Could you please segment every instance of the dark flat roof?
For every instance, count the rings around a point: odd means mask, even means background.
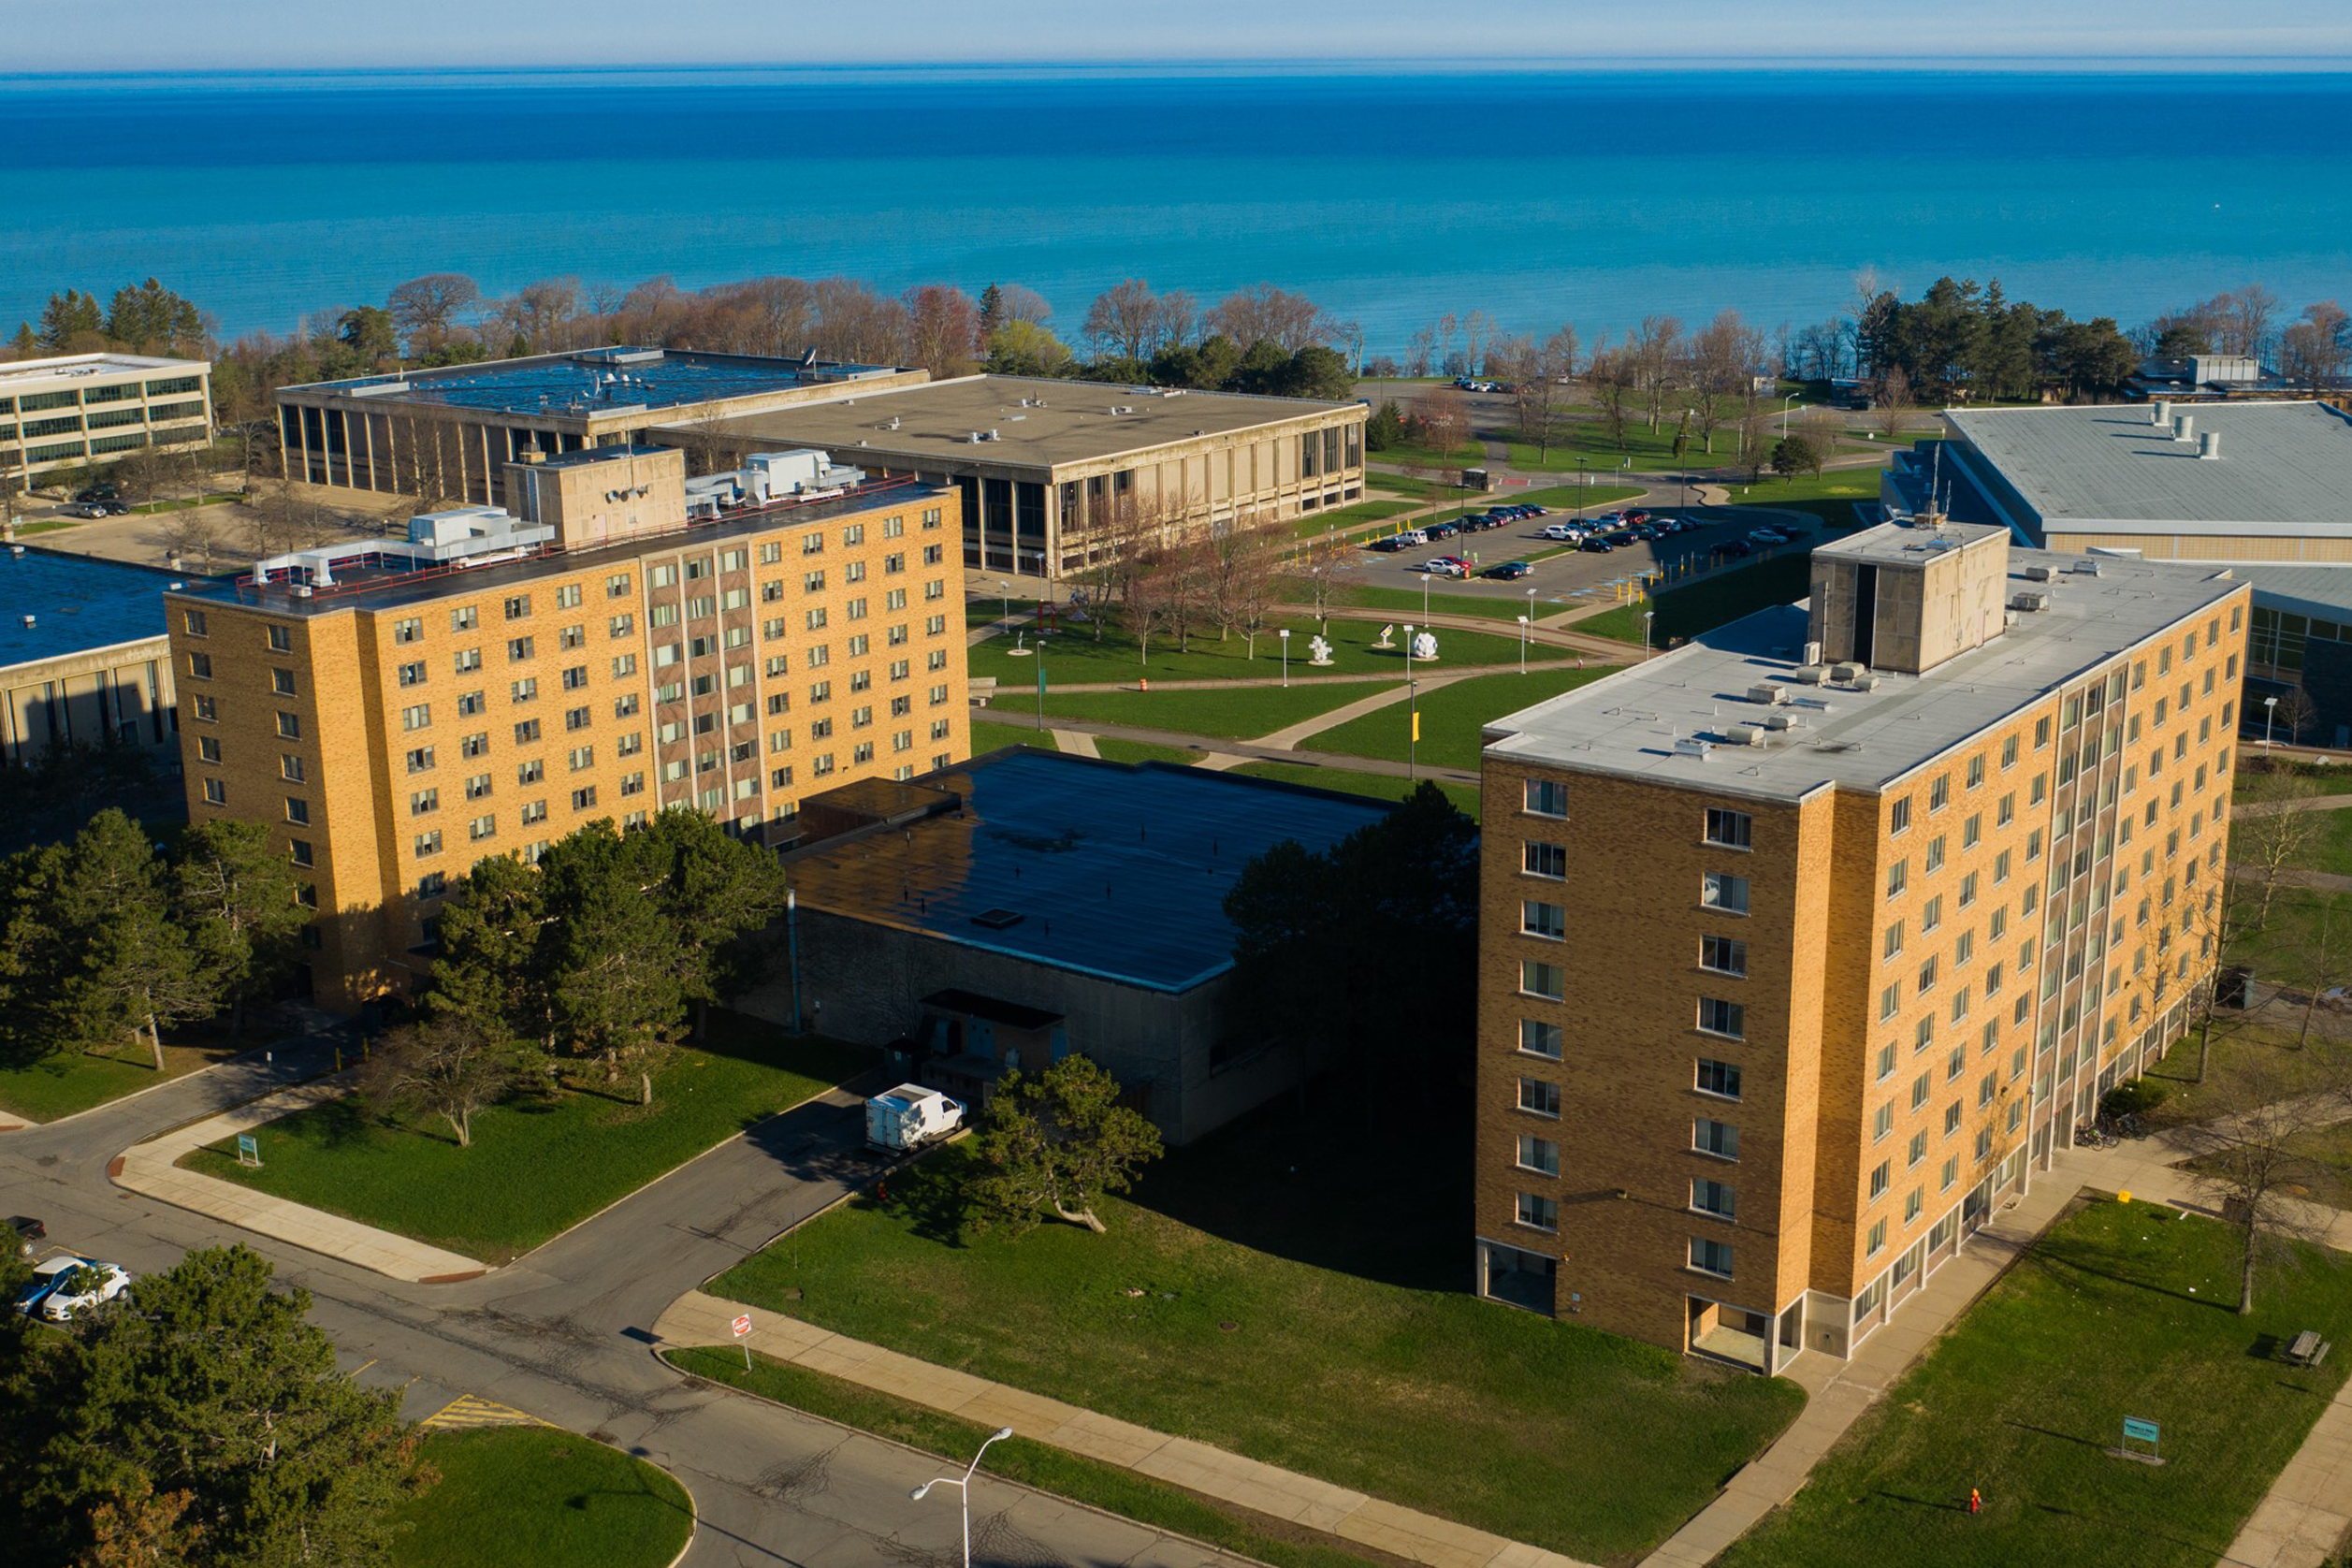
[[[103,559],[48,552],[28,545],[0,556],[0,669],[167,634],[163,593],[167,586],[183,578],[152,569]],[[36,617],[32,629],[22,623],[26,615]]]
[[[257,587],[247,575],[227,581],[192,579],[185,595],[292,615],[321,616],[356,608],[376,609],[478,594],[551,575],[634,559],[641,557],[878,509],[918,504],[925,498],[953,493],[943,487],[885,479],[836,499],[790,503],[733,514],[716,521],[693,523],[588,550],[551,552],[494,565],[425,572],[338,567],[338,574],[347,586],[309,595],[298,594],[283,581]]]
[[[853,382],[860,377],[888,372],[894,368],[656,349],[617,348],[437,368],[300,385],[283,390],[353,396],[366,402],[434,404],[500,413],[586,414],[633,408],[662,410],[809,385]]]
[[[1234,933],[1222,903],[1248,861],[1285,838],[1321,851],[1394,809],[1381,801],[1159,762],[1127,764],[1014,748],[926,777],[965,799],[963,810],[831,839],[787,857],[788,872],[803,906],[1157,991],[1186,991],[1230,968]]]

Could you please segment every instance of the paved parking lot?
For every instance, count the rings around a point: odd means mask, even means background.
[[[1617,588],[1664,569],[1672,577],[1706,559],[1713,544],[1745,539],[1749,531],[1767,520],[1757,509],[1668,508],[1653,512],[1653,515],[1696,515],[1713,519],[1709,527],[1603,553],[1586,553],[1542,537],[1541,530],[1553,518],[1535,518],[1389,554],[1359,546],[1350,568],[1354,580],[1372,586],[1416,588],[1422,584],[1421,562],[1448,554],[1474,560],[1476,570],[1512,559],[1532,559],[1533,574],[1515,580],[1431,578],[1430,593],[1524,600],[1532,588],[1539,606],[1554,609],[1615,599]],[[1793,543],[1773,551],[1809,550],[1819,534],[1819,521],[1805,514],[1772,513],[1769,519],[1796,535]],[[1765,559],[1767,547],[1758,544],[1748,559],[1724,562],[1716,572],[1735,570]],[[1536,560],[1546,551],[1567,551]]]

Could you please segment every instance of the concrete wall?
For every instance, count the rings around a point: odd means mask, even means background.
[[[1068,1050],[1091,1058],[1128,1087],[1149,1086],[1149,1116],[1172,1145],[1193,1140],[1301,1082],[1304,1064],[1295,1050],[1271,1050],[1221,1070],[1211,1064],[1225,986],[1217,980],[1177,995],[1060,968],[804,905],[798,914],[801,1018],[811,1030],[878,1047],[917,1030],[923,995],[952,987],[1067,1016]],[[787,966],[737,1005],[744,1010],[788,1025],[793,1021],[793,981]],[[1024,1061],[1024,1071],[1046,1065]]]
[[[126,744],[155,750],[174,750],[177,745],[173,670],[167,638],[159,634],[152,639],[16,665],[0,671],[0,762],[28,763],[51,746],[62,743]]]

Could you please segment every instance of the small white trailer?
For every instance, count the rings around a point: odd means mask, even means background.
[[[894,1153],[908,1153],[951,1133],[962,1125],[965,1108],[961,1103],[938,1092],[915,1084],[902,1084],[866,1101],[866,1141],[869,1148]]]

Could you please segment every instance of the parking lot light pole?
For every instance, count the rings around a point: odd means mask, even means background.
[[[1289,628],[1281,628],[1278,632],[1281,646],[1283,661],[1283,687],[1287,688],[1287,643],[1291,632]]]
[[[2273,694],[2263,699],[2266,711],[2264,744],[2266,750],[2272,745],[2272,722],[2278,698]]]
[[[1412,781],[1416,776],[1417,733],[1417,677],[1414,666],[1416,628],[1408,623],[1403,629],[1408,679],[1408,781]]]
[[[1009,579],[1000,579],[1000,592],[1002,596],[1002,609],[1004,620],[1009,624]]]
[[[1780,436],[1785,440],[1788,434],[1788,418],[1791,405],[1802,396],[1802,393],[1789,395],[1783,398],[1783,408],[1780,423]]]
[[[961,1495],[963,1535],[963,1558],[965,1568],[970,1568],[969,1497],[968,1492],[969,1482],[988,1446],[1013,1435],[1011,1427],[1001,1427],[982,1443],[963,1477],[938,1477],[913,1489],[909,1495],[913,1501],[922,1502],[933,1487],[944,1484],[957,1487]]]
[[[1654,620],[1654,611],[1647,611],[1644,616],[1645,638],[1645,660],[1650,656],[1651,648],[1651,624]]]
[[[1526,672],[1527,661],[1527,650],[1530,624],[1530,616],[1523,614],[1517,617],[1520,632],[1519,671],[1523,675]]]

